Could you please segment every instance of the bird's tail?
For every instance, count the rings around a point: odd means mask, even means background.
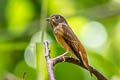
[[[92,72],[93,74],[92,69],[89,65],[88,62],[86,63],[83,62],[81,58],[79,58],[80,61],[84,66],[90,73],[91,76],[93,76]]]
[[[92,69],[88,64],[89,68],[86,68],[89,70],[91,77],[93,76],[92,72],[93,74]]]
[[[81,54],[79,55],[77,55],[77,56],[86,69],[90,72],[90,73],[92,77],[92,68],[89,66],[87,57],[85,53],[78,52]]]
[[[82,63],[87,70],[89,71],[91,76],[93,76],[93,75],[92,72],[93,74],[92,70],[91,65],[90,67],[88,63],[87,65],[82,62]]]

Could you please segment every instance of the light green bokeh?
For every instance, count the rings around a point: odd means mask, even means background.
[[[14,34],[20,34],[21,33],[26,29],[27,25],[31,20],[34,14],[34,8],[32,4],[29,0],[12,0],[8,1],[8,4],[6,10],[6,16],[8,24],[8,30],[9,30]]]
[[[50,14],[57,14],[55,13],[60,14],[66,16],[74,15],[76,11],[75,6],[75,4],[73,0],[64,0],[64,2],[60,0],[51,0],[50,3],[49,7],[50,11],[49,9]]]
[[[88,23],[88,21],[85,17],[79,16],[74,16],[76,17],[72,17],[67,19],[69,25],[77,36],[80,38],[81,35],[81,31],[84,25]]]
[[[25,60],[24,62],[23,60],[19,62],[16,66],[14,71],[15,75],[22,79],[24,72],[26,73],[25,78],[25,80],[37,80],[37,72],[36,74],[37,71],[35,69],[31,68],[28,66],[27,65],[25,62]]]

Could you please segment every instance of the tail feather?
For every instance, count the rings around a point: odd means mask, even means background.
[[[92,75],[92,70],[88,63],[88,60],[86,54],[79,52],[80,54],[79,60],[81,61],[85,68],[87,68],[90,73],[91,77]]]
[[[93,76],[91,67],[88,65],[90,67],[86,69],[90,70],[89,71],[91,76]]]

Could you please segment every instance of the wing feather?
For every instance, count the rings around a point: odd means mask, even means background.
[[[79,40],[70,27],[67,27],[67,26],[63,24],[62,26],[64,30],[64,35],[63,33],[64,36],[63,37],[71,48],[74,53],[82,62],[87,69],[89,69],[88,61],[86,53],[84,48]]]

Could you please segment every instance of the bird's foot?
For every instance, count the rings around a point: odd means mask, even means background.
[[[65,57],[64,57],[68,52],[67,50],[66,52],[59,56],[57,57],[62,57],[63,58],[63,62],[65,62]]]

